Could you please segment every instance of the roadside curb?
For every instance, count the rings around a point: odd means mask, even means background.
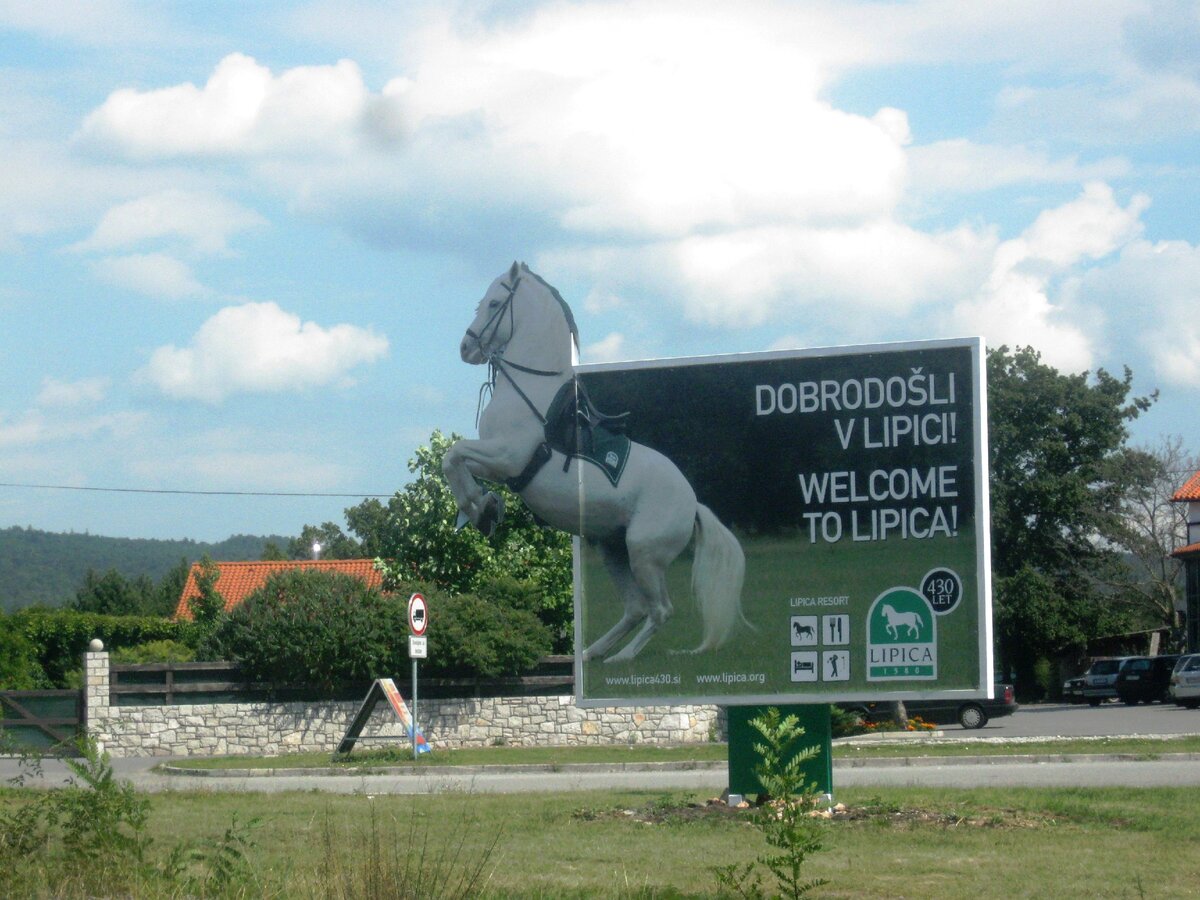
[[[172,776],[211,778],[216,777],[245,778],[268,777],[333,776],[352,777],[401,776],[440,776],[460,774],[521,774],[604,773],[669,771],[698,771],[724,769],[729,764],[724,760],[704,761],[687,760],[672,762],[540,764],[463,765],[459,766],[404,766],[347,768],[329,767],[270,769],[201,769],[167,765],[157,766],[155,771]]]
[[[420,776],[443,776],[469,774],[548,774],[674,771],[712,771],[727,768],[727,760],[712,761],[687,761],[656,763],[597,763],[508,765],[367,767],[348,769],[333,767],[270,769],[201,769],[167,765],[158,766],[155,771],[168,776],[206,778],[339,777]],[[972,756],[867,758],[834,760],[833,769],[895,768],[982,765],[1074,763],[1079,762],[1115,762],[1200,761],[1200,753],[1164,753],[1160,754],[1106,753],[1102,754],[1025,754]]]
[[[924,767],[976,765],[1041,764],[1090,762],[1125,762],[1200,761],[1200,753],[1172,753],[1152,754],[1120,753],[1105,753],[1101,754],[1024,754],[971,756],[866,758],[834,760],[833,769]]]

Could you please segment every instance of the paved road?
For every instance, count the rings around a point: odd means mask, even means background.
[[[405,775],[338,776],[218,777],[170,776],[151,770],[164,759],[124,759],[113,761],[116,774],[144,791],[250,791],[267,793],[318,790],[333,793],[391,794],[561,792],[621,789],[660,790],[706,790],[718,795],[727,784],[725,766],[682,770],[624,771],[490,772],[464,772]],[[1154,761],[1091,761],[1016,763],[991,760],[971,764],[905,765],[903,760],[888,760],[865,766],[835,766],[834,786],[939,786],[962,787],[997,786],[1200,786],[1200,761],[1167,759]],[[29,781],[33,785],[63,784],[69,773],[61,763],[48,761],[41,778]],[[0,780],[15,773],[16,765],[12,761],[0,759]]]
[[[971,734],[990,737],[1081,736],[1121,736],[1141,734],[1200,734],[1200,710],[1188,710],[1169,704],[1140,705],[1129,707],[1118,703],[1110,702],[1094,708],[1086,705],[1042,704],[1022,706],[1013,716],[991,720],[983,729],[971,731],[956,725],[944,727],[947,735]]]

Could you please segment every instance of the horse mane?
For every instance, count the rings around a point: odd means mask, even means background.
[[[548,290],[561,307],[573,339],[576,350],[580,348],[580,341],[578,329],[572,310],[556,288],[548,283],[545,279],[530,269],[527,264],[521,263],[521,269]]]

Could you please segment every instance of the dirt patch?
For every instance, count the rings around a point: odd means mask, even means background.
[[[814,817],[853,824],[873,824],[901,828],[1039,828],[1062,823],[1062,815],[1003,808],[973,808],[969,810],[951,810],[896,806],[889,804],[866,804],[850,807],[840,803],[831,807],[817,806],[811,813]],[[700,822],[732,822],[752,826],[763,809],[746,802],[732,807],[718,797],[704,802],[682,804],[653,803],[637,808],[583,809],[575,811],[573,818],[583,821],[606,820],[623,820],[652,825],[673,825]]]

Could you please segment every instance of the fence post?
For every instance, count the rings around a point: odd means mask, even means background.
[[[102,722],[108,718],[110,706],[110,676],[109,653],[103,649],[103,643],[96,638],[91,644],[91,648],[84,655],[84,728],[97,740],[97,747],[100,752],[104,752],[103,733],[99,730]]]

